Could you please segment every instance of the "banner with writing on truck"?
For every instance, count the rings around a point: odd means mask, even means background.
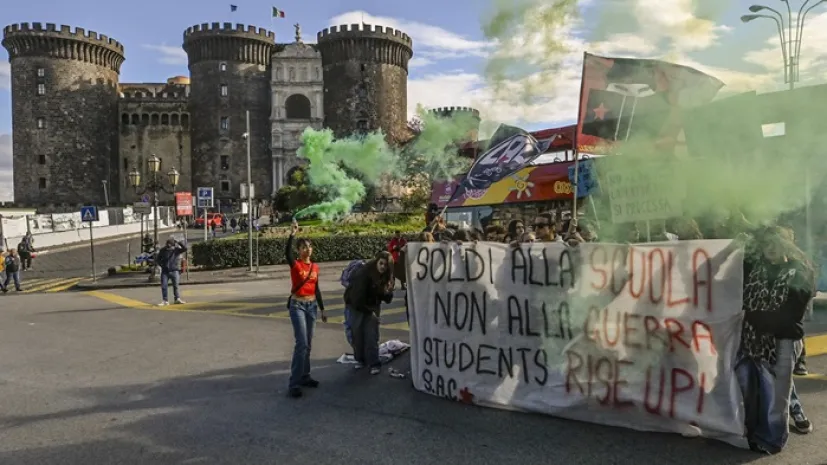
[[[409,243],[406,257],[410,312],[412,377],[417,390],[458,401],[492,407],[530,411],[571,419],[640,430],[709,437],[746,448],[742,395],[733,369],[742,323],[742,252],[728,239],[627,246],[589,242],[573,249],[559,243],[525,244],[518,248],[486,242],[473,245]]]

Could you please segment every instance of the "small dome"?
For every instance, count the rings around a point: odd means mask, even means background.
[[[189,85],[190,83],[190,78],[185,76],[173,76],[175,77],[168,78],[167,81],[168,84],[172,84]]]

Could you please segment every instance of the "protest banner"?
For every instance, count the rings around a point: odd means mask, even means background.
[[[572,419],[641,430],[710,437],[746,448],[742,396],[733,369],[742,323],[743,253],[729,240],[709,240],[634,246],[585,242],[575,249],[559,243],[523,244],[518,249],[499,243],[457,244],[409,243],[406,256],[408,295],[410,308],[412,376],[416,389],[441,397],[484,406],[537,412]]]

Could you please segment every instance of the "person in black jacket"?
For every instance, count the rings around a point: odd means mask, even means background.
[[[393,300],[394,280],[392,273],[393,260],[389,252],[382,251],[372,260],[368,262],[355,272],[345,293],[345,302],[351,310],[351,324],[353,343],[354,357],[357,362],[356,369],[369,365],[371,374],[379,374],[381,365],[379,358],[379,340],[380,308],[382,302],[389,303]]]
[[[812,424],[804,413],[793,382],[793,370],[795,362],[802,349],[803,320],[807,305],[815,292],[812,266],[801,251],[785,237],[780,227],[770,227],[754,230],[754,239],[747,244],[744,263],[744,282],[743,305],[745,313],[740,346],[740,357],[752,360],[772,383],[772,395],[766,399],[767,393],[748,389],[744,399],[747,405],[748,437],[753,448],[772,453],[780,451],[786,443],[791,416],[795,429],[802,433],[812,432]],[[757,399],[749,399],[757,394]]]
[[[157,264],[160,268],[161,276],[162,302],[158,305],[163,306],[169,305],[168,298],[168,283],[172,283],[174,300],[175,304],[184,304],[185,302],[180,298],[179,285],[180,279],[181,255],[187,251],[186,246],[182,243],[177,241],[173,238],[169,238],[166,243],[165,247],[160,249],[157,256]]]
[[[4,293],[8,292],[8,285],[12,279],[18,292],[22,291],[20,280],[20,259],[15,249],[9,249],[8,254],[4,259],[5,271],[6,276],[2,284],[2,292]]]

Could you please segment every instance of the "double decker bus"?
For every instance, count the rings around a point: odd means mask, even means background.
[[[573,194],[568,172],[574,161],[573,143],[576,126],[567,126],[561,128],[547,129],[530,133],[539,141],[555,138],[546,153],[537,158],[532,164],[490,186],[484,190],[467,190],[461,195],[451,201],[446,210],[445,217],[448,222],[483,229],[494,221],[504,225],[513,218],[529,222],[537,214],[562,207],[565,211],[570,210]],[[431,199],[431,208],[443,209],[457,188],[462,176],[448,182],[437,182],[433,185]],[[468,142],[461,147],[461,153],[466,156],[475,157],[483,152],[487,141]]]

